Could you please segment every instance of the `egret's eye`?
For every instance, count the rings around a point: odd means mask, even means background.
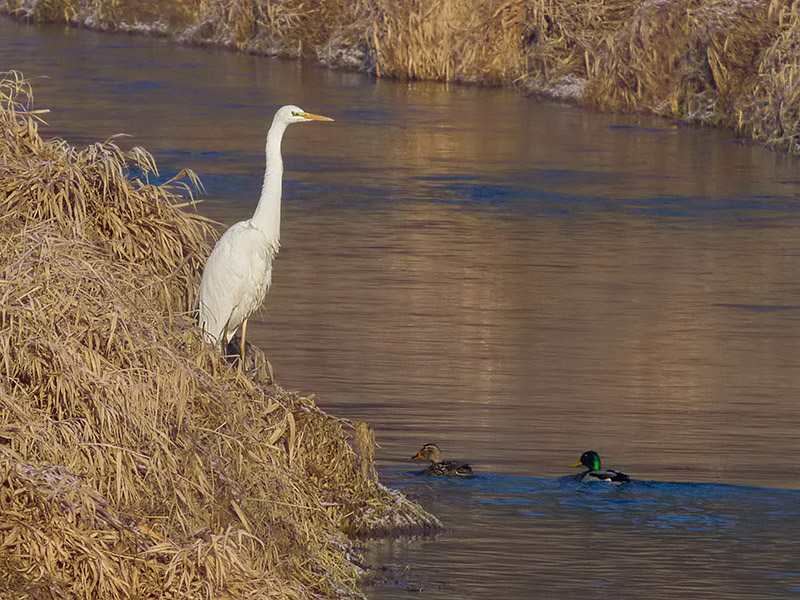
[[[293,116],[301,116],[301,113],[297,111],[292,111],[291,114]]]

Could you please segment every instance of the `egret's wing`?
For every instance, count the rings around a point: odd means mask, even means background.
[[[261,232],[249,226],[248,222],[240,222],[229,228],[216,244],[206,264],[198,294],[201,326],[216,342],[226,327],[229,338],[247,317],[259,307],[271,279],[271,262],[273,254],[268,249],[269,244]]]

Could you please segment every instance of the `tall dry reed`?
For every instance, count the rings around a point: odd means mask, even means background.
[[[753,86],[744,90],[733,104],[737,118],[736,126],[744,135],[776,148],[785,148],[800,155],[800,4],[772,2],[770,6],[770,19],[774,27],[771,33],[771,43],[759,54],[759,59],[750,69],[756,69]]]
[[[769,41],[772,29],[768,11],[763,4],[756,2],[688,0],[673,0],[669,2],[643,2],[638,4],[630,18],[622,26],[606,36],[596,53],[587,90],[588,99],[601,108],[624,109],[645,109],[661,115],[699,121],[724,121],[736,101],[752,87],[758,53]]]

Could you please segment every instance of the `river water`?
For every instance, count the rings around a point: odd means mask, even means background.
[[[276,107],[290,102],[336,121],[292,126],[284,141],[285,176],[281,249],[264,314],[251,321],[247,338],[266,351],[282,386],[315,395],[323,409],[375,427],[381,480],[417,499],[441,518],[447,530],[435,536],[365,544],[365,562],[373,567],[365,593],[372,598],[779,598],[800,596],[800,439],[800,161],[736,141],[730,131],[687,128],[654,118],[606,115],[531,99],[507,90],[386,81],[297,62],[170,45],[161,40],[19,24],[0,18],[0,69],[18,69],[33,81],[37,107],[50,107],[48,133],[81,145],[126,132],[122,145],[142,145],[154,154],[165,178],[186,167],[196,170],[207,188],[198,211],[227,225],[251,216],[260,190],[265,132]],[[421,478],[407,459],[429,440],[439,444],[446,458],[471,461],[477,477],[459,481]],[[580,484],[561,478],[588,448],[635,479],[630,485]]]

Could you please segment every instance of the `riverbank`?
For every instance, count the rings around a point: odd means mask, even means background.
[[[157,173],[153,159],[144,149],[121,150],[111,140],[79,150],[58,139],[44,140],[39,133],[41,113],[32,109],[31,88],[13,71],[0,84],[0,441],[0,599],[51,596],[78,598],[335,598],[352,596],[361,573],[350,548],[352,537],[414,533],[439,528],[437,519],[378,482],[373,463],[374,440],[369,426],[328,416],[312,400],[287,392],[272,382],[262,354],[245,375],[230,366],[201,341],[189,311],[208,247],[209,222],[185,209],[195,183],[190,172],[160,186],[148,183]]]
[[[420,0],[390,4],[373,0],[320,0],[311,4],[297,0],[216,0],[151,2],[95,0],[0,0],[0,11],[31,21],[62,22],[95,29],[147,33],[170,37],[178,42],[223,47],[249,53],[311,58],[326,65],[370,72],[377,76],[514,86],[524,91],[603,110],[650,113],[690,123],[732,127],[741,137],[793,153],[800,153],[800,7],[788,0],[567,0],[474,0],[470,2]]]

